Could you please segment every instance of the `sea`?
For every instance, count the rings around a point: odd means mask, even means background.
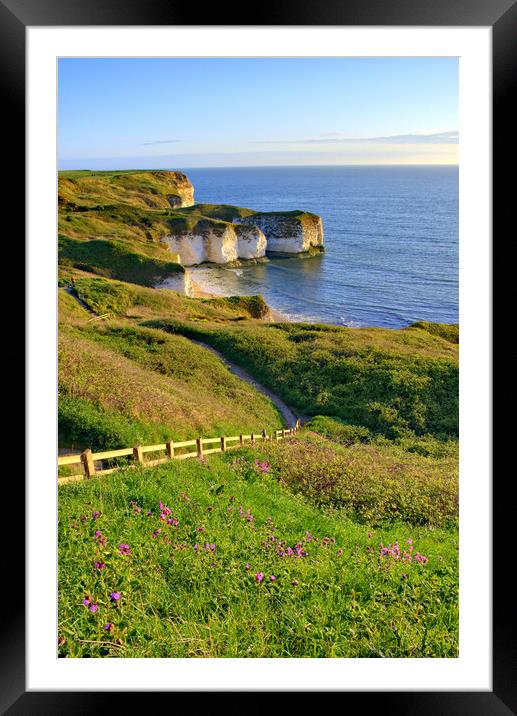
[[[328,323],[357,327],[373,326],[399,328],[419,320],[449,323],[458,323],[458,168],[454,166],[312,166],[306,167],[215,168],[184,170],[194,185],[196,202],[233,204],[261,211],[301,209],[319,214],[323,220],[325,253],[312,257],[272,258],[265,263],[245,264],[237,268],[199,266],[192,269],[192,278],[206,291],[220,295],[262,295],[268,304],[291,320]]]

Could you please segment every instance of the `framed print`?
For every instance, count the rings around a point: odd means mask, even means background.
[[[7,598],[9,618],[2,640],[2,709],[8,713],[92,711],[101,690],[108,705],[120,692],[339,691],[398,713],[508,713],[516,710],[515,651],[502,579],[511,518],[499,484],[492,485],[491,306],[492,200],[498,216],[512,189],[501,177],[502,138],[511,136],[507,106],[515,70],[515,4],[390,6],[268,8],[228,24],[209,9],[204,25],[190,23],[192,11],[151,3],[89,5],[0,0],[3,89],[12,157],[8,179],[9,207],[22,201],[19,189],[25,182],[27,335],[26,565],[12,564],[18,585],[26,578],[26,604]],[[456,482],[458,353],[459,357],[459,518]],[[353,103],[335,99],[344,72]],[[340,255],[331,248],[340,235],[352,237]],[[407,330],[392,351],[388,332]],[[154,464],[155,485],[146,475],[141,463]],[[59,405],[56,356],[60,337]],[[339,488],[326,486],[332,468]],[[375,115],[381,97],[385,124]],[[182,91],[187,111],[173,101]],[[349,213],[337,212],[345,195]],[[19,147],[26,147],[26,175]],[[181,617],[180,600],[192,617]]]

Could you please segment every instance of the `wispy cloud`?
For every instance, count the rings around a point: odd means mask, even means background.
[[[182,142],[184,140],[178,139],[169,139],[165,140],[159,140],[147,142],[145,142],[139,145],[140,146],[149,146],[165,144],[169,144]]]
[[[258,140],[250,143],[259,144],[366,144],[370,143],[389,144],[458,144],[459,140],[459,131],[450,131],[431,133],[427,134],[419,133],[386,136],[366,137],[347,137],[337,132],[332,132],[312,138],[273,140]]]

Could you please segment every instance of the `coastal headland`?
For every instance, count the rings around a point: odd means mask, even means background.
[[[59,238],[60,262],[104,276],[172,289],[192,296],[196,293],[185,267],[203,264],[238,265],[243,261],[264,261],[268,255],[299,255],[323,251],[323,224],[320,216],[300,210],[283,212],[258,212],[251,209],[222,204],[194,204],[194,188],[186,175],[177,171],[132,171],[110,172],[68,171],[59,174]]]

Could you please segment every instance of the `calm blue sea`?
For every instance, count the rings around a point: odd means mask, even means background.
[[[196,169],[184,169],[194,185],[196,202],[233,204],[260,210],[308,210],[323,216],[325,253],[318,257],[274,259],[265,264],[244,266],[238,269],[218,268],[194,268],[193,277],[209,291],[224,295],[261,293],[269,305],[297,320],[320,321],[352,326],[403,327],[416,320],[458,322],[458,168],[441,167],[307,167]]]

